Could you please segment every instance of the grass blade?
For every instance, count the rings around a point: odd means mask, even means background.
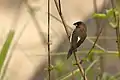
[[[12,41],[14,36],[14,32],[15,31],[11,30],[10,31],[4,44],[0,52],[0,73],[3,66],[4,62],[6,58],[6,56]]]

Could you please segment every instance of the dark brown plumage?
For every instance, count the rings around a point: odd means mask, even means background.
[[[73,32],[72,35],[71,42],[71,46],[69,50],[67,55],[67,59],[71,56],[73,52],[76,52],[78,47],[83,43],[87,36],[87,32],[86,34],[87,30],[86,25],[82,22],[80,21],[73,24],[73,25],[77,26],[76,27]],[[80,40],[78,42],[78,38],[79,36]]]

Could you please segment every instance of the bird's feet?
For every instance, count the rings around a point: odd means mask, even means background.
[[[73,52],[77,52],[77,49],[74,49]]]

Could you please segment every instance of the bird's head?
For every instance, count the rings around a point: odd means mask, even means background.
[[[73,24],[73,25],[77,26],[75,27],[77,28],[81,26],[81,25],[84,26],[85,26],[84,22],[80,21],[78,21]]]

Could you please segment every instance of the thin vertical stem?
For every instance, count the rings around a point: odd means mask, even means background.
[[[117,23],[115,30],[116,30],[117,43],[118,50],[119,54],[119,59],[120,57],[120,37],[119,24],[119,16],[117,16],[115,12],[114,2],[115,1],[111,0],[112,10],[113,8],[113,14],[115,22],[116,23]],[[117,20],[117,18],[118,18],[118,19]]]
[[[114,10],[115,6],[114,8],[114,2],[115,1],[111,0],[112,10],[113,8],[113,14],[115,22],[117,21],[117,18]]]
[[[101,27],[100,22],[101,22],[97,17],[95,20],[97,27],[96,25],[97,29],[97,35],[96,33],[97,37],[94,43],[93,47],[94,49],[95,45],[97,42],[99,38],[101,33],[102,33],[103,29],[103,27]],[[99,75],[100,79],[101,79],[103,75],[104,69],[103,57],[101,53],[100,56],[100,75],[99,73],[100,77]],[[94,9],[95,13],[98,13],[97,2],[96,1],[98,0],[94,0],[93,5],[94,5]],[[104,2],[104,4],[105,4],[105,3]]]
[[[80,64],[75,52],[74,53],[75,60],[80,72],[83,78],[83,80],[88,80],[86,76],[85,72],[81,64]]]
[[[95,45],[97,42],[101,33],[102,33],[103,27],[100,27],[100,23],[99,25],[100,20],[96,19],[95,22],[96,20],[96,24],[99,29],[99,31],[98,31],[96,40],[95,40],[93,45],[91,49],[89,51],[87,57],[88,57],[93,49],[94,49]],[[96,0],[94,0],[93,5],[94,5],[94,9],[97,14],[97,11],[98,13],[97,8]]]
[[[50,0],[48,0],[48,77],[49,75],[48,80],[50,80],[51,76],[50,71],[51,73],[50,66],[50,13],[49,15],[50,11]]]
[[[67,29],[67,26],[64,19],[62,15],[61,7],[61,3],[60,0],[59,1],[59,5],[58,5],[56,0],[54,0],[56,7],[58,11],[60,17],[64,26],[68,39],[69,41],[70,35],[69,37],[69,33]],[[79,62],[79,60],[76,55],[76,53],[74,53],[74,57],[80,72],[84,80],[87,80],[87,78],[85,74],[85,72],[82,66]]]
[[[48,0],[48,42],[47,40],[48,44],[48,74],[49,78],[48,79],[50,80],[50,75],[51,77],[50,72],[51,72],[50,59],[50,0]],[[35,24],[35,28],[36,27],[40,37],[42,36],[44,40],[43,41],[46,41],[45,37],[41,34],[44,34],[40,32],[42,31],[40,31],[41,29],[39,24],[35,16],[35,12],[34,11],[31,7],[27,1],[23,2],[25,3],[27,8],[28,8],[30,14]],[[46,47],[45,45],[44,47]],[[45,42],[43,42],[43,43],[44,43]]]

